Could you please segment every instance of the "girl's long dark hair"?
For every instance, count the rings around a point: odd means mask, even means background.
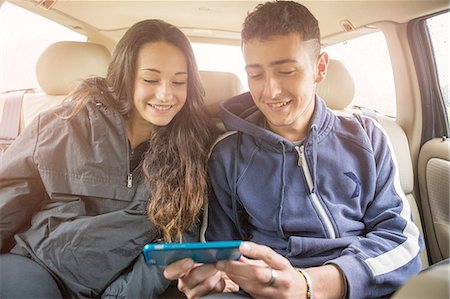
[[[160,127],[154,126],[149,141],[149,148],[144,158],[143,169],[150,194],[148,201],[148,217],[162,232],[163,239],[167,242],[181,240],[182,233],[198,222],[200,213],[208,195],[208,181],[206,167],[209,149],[214,139],[214,128],[204,104],[204,91],[201,84],[195,59],[191,46],[187,38],[177,27],[160,20],[146,20],[135,24],[127,31],[116,47],[109,65],[106,78],[91,78],[86,80],[71,94],[71,98],[78,101],[69,118],[79,112],[92,97],[99,98],[107,105],[114,108],[127,118],[132,108],[136,63],[139,50],[144,44],[161,41],[169,43],[180,49],[184,53],[188,66],[188,82],[186,103],[180,111],[168,125]]]

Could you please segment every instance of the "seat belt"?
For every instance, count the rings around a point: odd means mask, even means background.
[[[377,121],[378,121],[377,114],[376,115],[377,111],[375,110],[370,108],[359,106],[356,105],[355,107],[361,111],[364,116],[367,116]]]
[[[2,113],[0,121],[0,162],[2,158],[3,153],[10,144],[16,139],[19,134],[20,124],[22,112],[23,95],[30,90],[26,89],[22,90],[11,91],[3,94],[4,104]]]

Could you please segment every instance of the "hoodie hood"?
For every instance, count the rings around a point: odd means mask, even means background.
[[[232,98],[221,104],[219,114],[227,130],[234,131],[239,131],[251,135],[256,139],[258,144],[268,144],[279,148],[280,143],[286,145],[286,150],[293,149],[293,143],[279,135],[268,130],[260,126],[264,116],[254,103],[250,93],[248,92]],[[327,113],[327,108],[323,99],[316,95],[315,98],[315,108],[309,126],[309,133],[304,141],[305,145],[311,142],[314,137],[314,142],[319,143],[331,131],[335,116],[331,112]]]

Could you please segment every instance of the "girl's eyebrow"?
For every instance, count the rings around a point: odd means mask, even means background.
[[[162,72],[160,70],[151,68],[143,68],[140,70],[145,70],[155,72],[160,74]]]
[[[161,71],[157,69],[149,68],[143,68],[140,70],[145,70],[155,72],[159,74],[161,73]],[[176,75],[185,75],[188,73],[183,71],[182,72],[178,72],[174,74]]]

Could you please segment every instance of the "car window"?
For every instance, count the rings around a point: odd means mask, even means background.
[[[352,75],[355,82],[355,96],[352,104],[355,105],[373,109],[383,114],[394,117],[396,116],[396,97],[394,81],[391,62],[385,38],[383,32],[376,32],[337,44],[323,48],[323,51],[327,52],[330,58],[340,60],[347,68]]]
[[[199,70],[232,72],[238,76],[242,83],[245,90],[248,90],[247,79],[247,75],[245,71],[245,66],[240,47],[240,46],[199,43],[192,43],[192,45],[196,58]]]
[[[426,24],[431,42],[438,76],[438,82],[442,95],[443,102],[447,112],[447,122],[450,118],[450,87],[449,66],[450,68],[449,59],[449,35],[450,13],[449,12],[432,17],[427,20]]]
[[[19,89],[39,87],[35,74],[35,65],[40,54],[51,44],[58,41],[87,41],[86,37],[54,22],[23,9],[6,1],[0,8],[0,26],[1,30],[0,39],[0,92]]]

